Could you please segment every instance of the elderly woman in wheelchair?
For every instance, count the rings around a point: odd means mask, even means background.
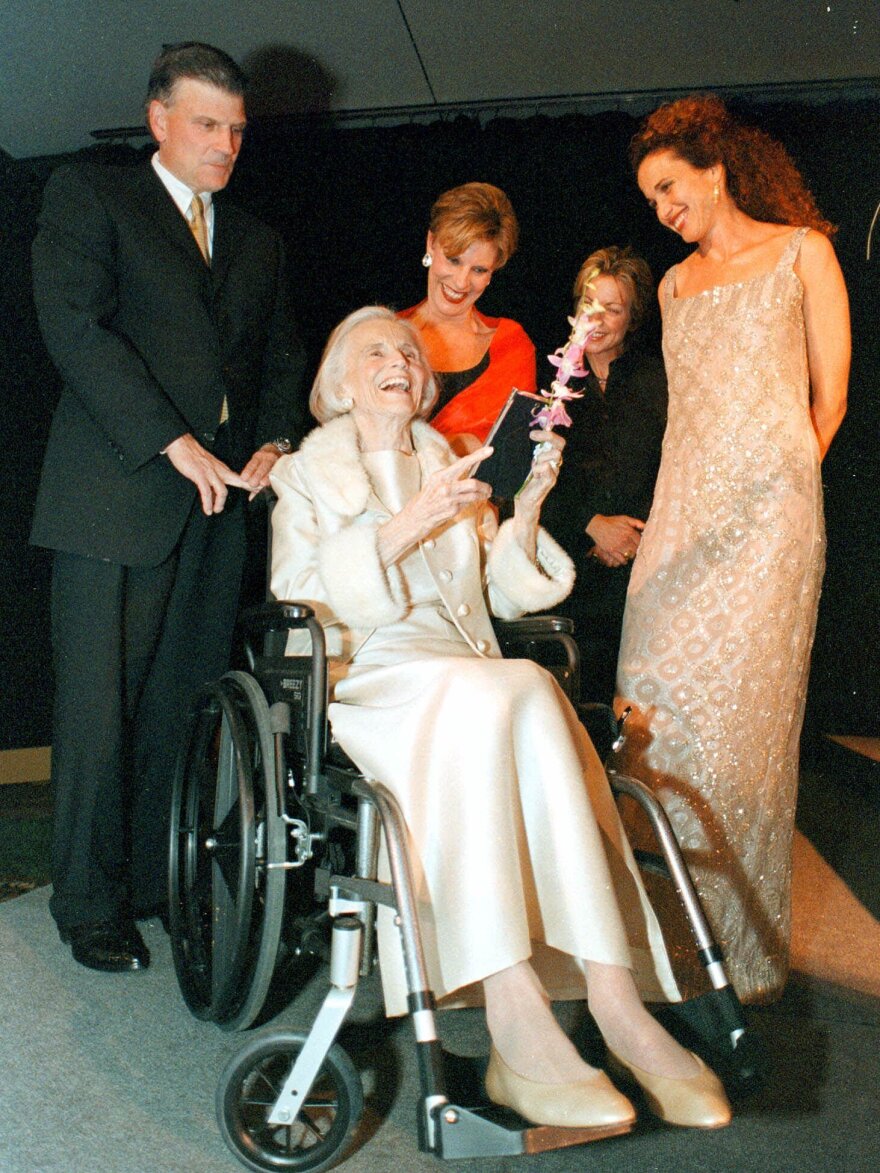
[[[552,675],[529,660],[502,660],[488,614],[504,619],[552,607],[570,591],[574,573],[568,556],[539,525],[541,505],[556,480],[563,442],[548,432],[532,434],[543,445],[511,519],[498,526],[486,485],[469,475],[489,448],[457,460],[444,440],[425,423],[437,392],[416,331],[384,307],[366,307],[347,316],[328,341],[312,393],[311,410],[321,424],[294,455],[278,460],[271,479],[278,498],[273,517],[272,590],[275,597],[309,603],[325,628],[331,675],[330,720],[334,737],[363,773],[390,788],[405,815],[428,971],[436,994],[447,997],[481,986],[492,1045],[485,1085],[489,1098],[537,1124],[599,1129],[631,1123],[635,1110],[604,1072],[587,1065],[556,1022],[548,996],[586,999],[616,1072],[641,1085],[652,1110],[672,1124],[719,1128],[731,1119],[728,1101],[715,1074],[668,1035],[644,1007],[640,995],[676,1000],[678,993],[657,923],[644,891],[600,761],[576,715]],[[379,949],[386,1008],[391,1015],[407,1011],[400,952],[393,920],[380,909]],[[306,633],[294,631],[287,651],[299,653]]]

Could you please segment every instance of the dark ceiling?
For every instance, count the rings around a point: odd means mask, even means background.
[[[555,106],[637,103],[640,97],[694,88],[783,87],[833,90],[843,83],[863,85],[880,76],[880,4],[875,0],[522,0],[226,0],[157,0],[150,3],[109,0],[9,0],[0,9],[0,147],[15,158],[52,154],[87,146],[92,130],[137,125],[141,120],[141,101],[149,65],[162,43],[191,39],[206,40],[225,48],[246,65],[256,83],[250,112],[282,114],[321,111],[345,113],[347,120],[422,117],[451,106],[519,105],[524,113]]]

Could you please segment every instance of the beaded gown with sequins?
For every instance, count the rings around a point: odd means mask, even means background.
[[[725,952],[731,981],[743,1001],[767,1001],[778,995],[787,977],[789,952],[791,851],[798,775],[798,746],[824,561],[824,531],[818,449],[809,414],[809,383],[801,284],[793,268],[806,229],[796,229],[773,270],[740,283],[718,286],[691,297],[675,297],[675,267],[664,278],[664,354],[669,381],[669,416],[654,502],[630,579],[618,672],[618,705],[633,705],[629,740],[618,768],[650,783],[667,809],[714,931]],[[683,958],[684,943],[658,908],[673,955]]]

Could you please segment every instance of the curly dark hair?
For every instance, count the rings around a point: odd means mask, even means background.
[[[812,228],[830,237],[837,230],[820,212],[798,169],[785,147],[762,130],[743,124],[730,113],[720,98],[712,94],[695,94],[663,105],[645,118],[630,144],[630,161],[636,174],[644,158],[658,151],[670,150],[694,167],[704,170],[720,162],[725,167],[730,195],[740,210],[756,220]]]

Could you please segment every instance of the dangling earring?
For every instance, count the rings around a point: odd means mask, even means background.
[[[719,183],[716,181],[713,188],[713,204],[718,204],[720,195],[720,190]]]
[[[426,252],[423,257],[421,263],[426,269],[431,267],[432,263],[432,257],[430,253]]]

